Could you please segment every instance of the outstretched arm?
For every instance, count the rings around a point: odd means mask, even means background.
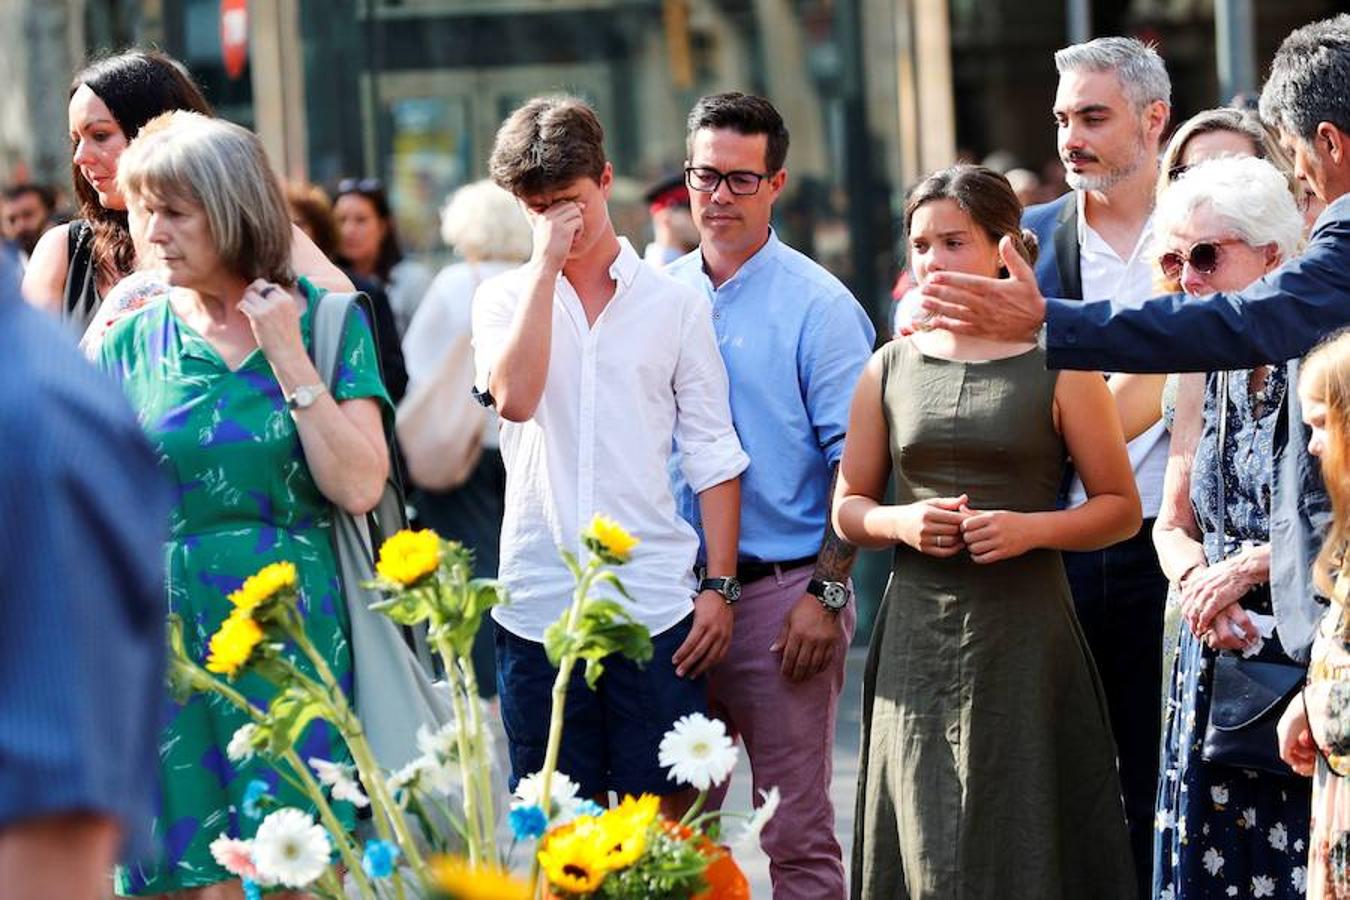
[[[1180,293],[1154,298],[1141,304],[1099,300],[1082,302],[1045,299],[1037,289],[1034,274],[1005,238],[999,247],[1010,278],[989,279],[952,272],[937,273],[925,283],[923,309],[932,316],[927,327],[944,327],[960,333],[1006,340],[1028,340],[1044,322],[1049,366],[1056,368],[1134,372],[1174,372],[1245,368],[1300,357],[1326,335],[1350,322],[1350,214],[1325,214],[1304,253],[1240,292],[1193,298]],[[1349,197],[1336,201],[1350,211]]]

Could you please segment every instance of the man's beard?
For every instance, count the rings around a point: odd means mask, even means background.
[[[1071,189],[1082,191],[1107,192],[1137,172],[1145,162],[1148,156],[1148,150],[1144,140],[1144,135],[1141,130],[1136,136],[1134,155],[1123,164],[1100,175],[1090,175],[1074,172],[1066,166],[1065,181]]]

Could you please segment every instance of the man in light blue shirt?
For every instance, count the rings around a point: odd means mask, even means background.
[[[829,513],[834,476],[841,457],[853,389],[873,346],[875,331],[863,310],[842,283],[810,259],[780,242],[769,224],[772,205],[785,186],[788,133],[777,110],[765,99],[729,92],[700,99],[689,115],[686,177],[701,245],[665,270],[710,297],[718,343],[728,371],[733,421],[751,465],[743,474],[738,574],[741,583],[730,650],[710,672],[711,706],[745,742],[756,789],[779,788],[782,805],[761,834],[777,900],[831,900],[845,897],[843,868],[829,792],[837,699],[843,683],[845,654],[856,621],[849,578],[856,550],[833,534]],[[702,532],[694,496],[675,474],[681,514]]]

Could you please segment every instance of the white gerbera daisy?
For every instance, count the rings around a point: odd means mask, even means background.
[[[739,851],[748,851],[754,848],[765,825],[771,820],[779,805],[781,798],[779,789],[775,786],[766,791],[760,790],[761,803],[755,811],[733,843],[733,849]]]
[[[326,831],[301,810],[287,807],[273,812],[264,819],[253,841],[253,858],[259,874],[286,887],[304,888],[322,876],[329,863],[331,847]]]
[[[357,781],[353,778],[350,767],[317,758],[309,758],[308,763],[315,772],[321,784],[330,787],[333,800],[350,802],[357,807],[369,806],[369,801]]]
[[[254,754],[254,749],[252,745],[252,739],[257,731],[257,725],[253,723],[248,723],[236,730],[227,746],[226,752],[229,759],[234,762],[243,762],[249,760]]]
[[[537,772],[524,777],[518,782],[511,805],[513,809],[531,806],[538,806],[545,811],[552,823],[572,816],[573,811],[579,802],[579,786],[564,773],[554,771],[550,784],[550,792],[553,809],[549,810],[542,800],[542,782],[541,773]]]
[[[738,750],[727,733],[723,722],[697,713],[681,717],[664,736],[659,746],[659,764],[670,770],[669,779],[693,786],[699,790],[706,790],[726,779],[736,764]]]
[[[427,761],[425,757],[418,757],[390,775],[387,781],[388,789],[393,792],[422,789],[427,772]]]
[[[433,732],[425,724],[418,727],[416,738],[417,749],[423,754],[434,758],[439,762],[451,763],[458,762],[460,756],[458,740],[459,730],[453,721]]]

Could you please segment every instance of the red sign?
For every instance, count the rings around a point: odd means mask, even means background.
[[[247,0],[220,0],[220,30],[223,62],[226,72],[230,79],[238,79],[242,74],[248,59],[248,19]]]

